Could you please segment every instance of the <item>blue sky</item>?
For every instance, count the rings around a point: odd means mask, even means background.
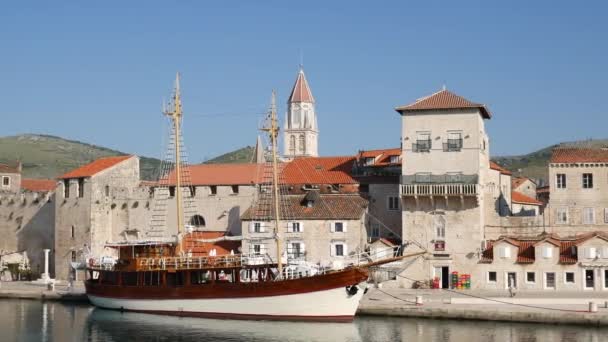
[[[448,89],[473,101],[487,103],[495,117],[487,123],[493,156],[524,153],[561,141],[590,138],[608,138],[608,113],[605,103],[608,74],[608,23],[606,2],[538,1],[445,1],[299,1],[160,1],[40,2],[14,1],[3,4],[0,14],[0,94],[1,136],[23,133],[46,133],[148,156],[160,156],[164,122],[160,112],[162,98],[169,95],[176,70],[182,73],[185,116],[185,137],[191,160],[196,162],[255,142],[258,123],[268,104],[271,88],[277,91],[281,119],[303,53],[306,75],[317,100],[321,155],[347,155],[363,149],[399,146],[400,119],[393,108],[434,92],[446,84]]]

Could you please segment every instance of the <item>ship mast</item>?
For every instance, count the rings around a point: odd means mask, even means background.
[[[167,109],[164,110],[164,114],[171,118],[174,128],[174,144],[176,185],[176,191],[175,195],[176,201],[177,225],[178,247],[181,252],[181,241],[179,241],[179,237],[181,236],[183,223],[182,190],[181,192],[181,167],[180,134],[182,114],[182,109],[180,89],[180,76],[177,72],[175,83],[175,91],[173,97],[173,108]]]
[[[279,130],[276,113],[276,107],[275,92],[273,89],[272,93],[270,111],[269,115],[270,119],[270,127],[265,127],[261,130],[268,132],[270,138],[272,151],[273,188],[275,220],[275,235],[277,254],[277,258],[278,278],[280,279],[282,276],[283,265],[281,260],[282,254],[280,231],[280,213],[279,190],[278,163],[277,154],[277,141]]]

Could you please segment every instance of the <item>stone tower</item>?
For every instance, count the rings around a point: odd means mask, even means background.
[[[301,67],[288,101],[288,107],[284,127],[284,157],[291,158],[305,156],[318,156],[318,129],[315,108],[315,103],[303,70]]]

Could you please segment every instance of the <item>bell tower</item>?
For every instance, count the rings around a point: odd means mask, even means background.
[[[284,158],[292,158],[304,156],[318,156],[318,129],[315,108],[315,103],[303,70],[301,67],[288,101],[288,107],[284,124]]]

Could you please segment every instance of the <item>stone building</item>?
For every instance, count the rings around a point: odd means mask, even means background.
[[[21,178],[21,164],[14,168],[0,164],[0,233],[3,237],[0,241],[0,254],[4,254],[16,252],[23,253],[27,255],[32,276],[36,277],[44,271],[44,256],[43,249],[52,249],[54,238],[54,191],[56,182],[51,180]],[[49,272],[54,272],[52,264]]]
[[[549,166],[549,175],[550,199],[545,210],[547,220],[552,227],[551,232],[566,236],[588,231],[604,230],[608,228],[608,171],[608,149],[575,147],[575,148],[559,147],[553,150]]]
[[[139,158],[135,156],[119,156],[102,158],[71,171],[59,177],[60,183],[57,189],[55,211],[55,244],[54,253],[51,257],[55,259],[55,276],[59,279],[67,279],[73,271],[70,263],[82,261],[82,256],[87,254],[89,250],[94,256],[114,253],[105,247],[106,243],[116,240],[131,228],[125,218],[128,209],[126,200],[133,197],[132,192],[139,187]],[[116,202],[122,202],[119,207]]]
[[[400,148],[392,148],[390,149],[383,149],[359,151],[357,155],[353,171],[354,178],[359,182],[360,193],[369,199],[369,207],[367,224],[369,228],[370,243],[381,238],[401,241],[402,226],[401,201],[399,195],[399,183],[402,165]]]
[[[527,196],[532,198],[536,198],[537,185],[536,182],[529,178],[520,176],[521,177],[512,177],[512,190],[523,194]]]
[[[312,94],[304,73],[303,69],[300,69],[295,83],[288,100],[288,107],[284,124],[284,132],[283,136],[284,150],[283,154],[285,158],[291,158],[303,156],[310,156],[314,157],[318,156],[318,136],[319,132],[317,122],[317,118],[315,110],[315,100]]]
[[[446,90],[443,90],[396,109],[402,117],[402,166],[401,186],[403,230],[403,241],[411,242],[405,253],[425,249],[428,253],[412,262],[403,273],[412,279],[426,280],[438,277],[442,287],[449,287],[449,272],[472,273],[476,267],[484,238],[485,206],[496,207],[496,201],[484,192],[484,185],[488,182],[490,166],[488,137],[483,122],[491,117],[490,111],[482,104],[474,103]],[[503,190],[499,175],[495,181],[495,191],[503,197],[510,192]],[[411,281],[403,281],[407,285],[411,285]],[[505,184],[511,185],[510,180]]]

